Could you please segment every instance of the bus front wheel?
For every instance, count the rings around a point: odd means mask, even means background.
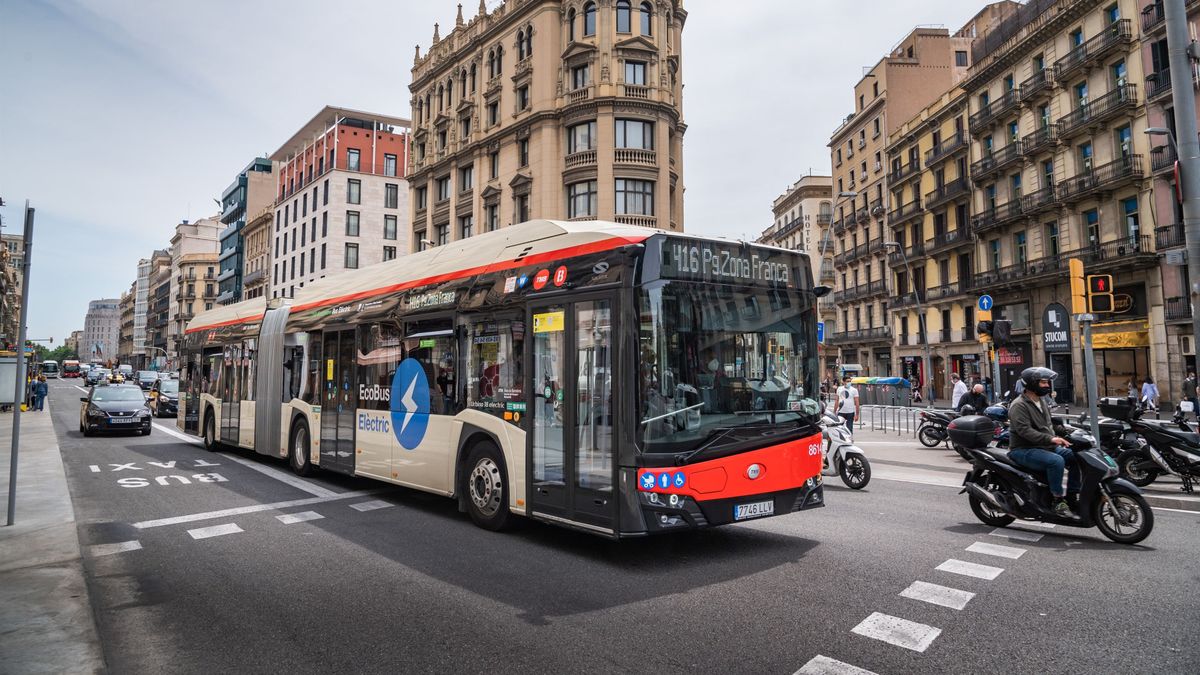
[[[474,446],[464,467],[463,486],[466,496],[467,508],[471,518],[475,524],[485,529],[496,531],[504,529],[509,523],[511,516],[508,506],[507,484],[503,462],[499,451],[493,443],[486,441]]]
[[[307,476],[312,473],[312,465],[310,461],[310,437],[307,424],[301,421],[293,425],[289,454],[289,465],[293,472],[301,476]]]
[[[203,429],[203,440],[204,448],[211,452],[216,452],[219,448],[215,433],[215,424],[213,416],[210,413],[205,415],[205,419]]]

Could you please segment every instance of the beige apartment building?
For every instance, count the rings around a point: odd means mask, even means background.
[[[172,300],[167,316],[166,369],[178,368],[178,354],[179,338],[183,335],[186,324],[199,312],[212,309],[218,298],[218,265],[220,249],[219,238],[224,226],[216,216],[190,223],[186,221],[178,225],[170,242],[171,270],[169,296]]]
[[[972,44],[976,35],[998,18],[1014,11],[1015,2],[990,3],[954,34],[943,28],[916,28],[862,77],[854,86],[855,109],[832,135],[829,145],[833,169],[833,224],[835,283],[834,298],[836,332],[827,332],[827,344],[840,350],[840,367],[863,375],[893,375],[893,332],[888,316],[888,259],[884,243],[892,235],[890,223],[914,217],[921,209],[921,194],[902,193],[898,202],[890,184],[910,178],[921,166],[904,163],[899,172],[891,171],[885,153],[890,137],[905,123],[962,80],[971,64]]]
[[[137,287],[137,281],[135,280],[128,291],[122,293],[119,302],[120,326],[117,354],[120,362],[133,364],[134,360],[134,322]]]
[[[244,244],[243,299],[248,299],[269,296],[270,284],[272,228],[274,215],[273,206],[268,206],[255,214],[250,214],[242,231]]]
[[[481,1],[477,16],[464,22],[460,5],[455,27],[442,39],[435,24],[433,43],[424,57],[417,48],[410,88],[415,126],[412,165],[412,250],[438,245],[534,218],[581,220],[601,219],[673,230],[683,229],[683,136],[686,129],[682,115],[681,36],[687,14],[680,1],[507,0],[489,12]]]
[[[963,85],[969,99],[973,190],[972,230],[976,239],[976,272],[970,287],[973,295],[987,291],[995,300],[994,318],[1011,319],[1016,344],[998,350],[1002,390],[1010,388],[1023,367],[1047,365],[1060,373],[1056,386],[1060,400],[1083,396],[1083,366],[1077,326],[1067,321],[1071,339],[1064,343],[1045,339],[1061,322],[1056,318],[1069,309],[1067,259],[1081,257],[1088,273],[1113,274],[1118,309],[1095,327],[1096,362],[1101,395],[1125,395],[1131,382],[1139,386],[1143,377],[1153,374],[1165,396],[1177,390],[1183,373],[1169,371],[1160,260],[1155,248],[1155,222],[1144,97],[1146,82],[1136,0],[1033,0],[976,44],[976,62]]]

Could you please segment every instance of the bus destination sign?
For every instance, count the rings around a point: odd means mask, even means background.
[[[772,251],[768,249],[744,248],[737,245],[706,241],[667,241],[662,248],[662,275],[669,278],[758,285],[791,287],[795,285],[794,272],[786,253]]]

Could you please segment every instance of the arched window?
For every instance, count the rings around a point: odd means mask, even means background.
[[[618,33],[627,33],[631,32],[631,4],[629,0],[619,0],[616,4],[616,29]]]
[[[438,88],[439,112],[443,111],[445,107],[444,89],[440,84]]]
[[[532,45],[532,38],[533,30],[531,25],[527,27],[525,33],[525,57],[532,56],[533,52]]]
[[[446,82],[446,87],[447,107],[452,109],[453,105],[453,95],[454,85],[453,76],[449,76]]]
[[[477,85],[477,72],[476,65],[472,63],[469,74],[469,83],[470,91],[473,95],[475,93]]]
[[[596,15],[597,11],[595,2],[589,2],[584,6],[583,36],[594,36],[596,32]]]
[[[523,29],[517,31],[516,40],[518,55],[518,61],[522,60],[526,57],[525,48],[525,34]]]
[[[465,68],[460,72],[460,99],[465,99],[467,95],[467,72]]]
[[[432,96],[432,91],[427,92],[424,103],[424,116],[426,120],[430,119]]]
[[[496,68],[496,61],[495,50],[489,50],[487,59],[488,61],[489,74],[489,78],[493,78],[497,75]]]
[[[652,6],[650,2],[642,2],[639,9],[640,17],[640,26],[641,34],[645,36],[652,36]]]
[[[496,49],[496,75],[502,74],[503,68],[503,47],[498,45]]]
[[[569,10],[567,17],[568,19],[568,41],[575,41],[575,29],[576,13],[573,8]]]

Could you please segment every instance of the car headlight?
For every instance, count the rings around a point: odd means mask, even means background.
[[[151,415],[151,412],[148,407],[144,407],[139,410],[137,414],[141,417],[145,417]]]
[[[90,406],[87,411],[87,415],[90,417],[94,417],[101,418],[106,416],[106,413],[98,408],[93,406]]]

